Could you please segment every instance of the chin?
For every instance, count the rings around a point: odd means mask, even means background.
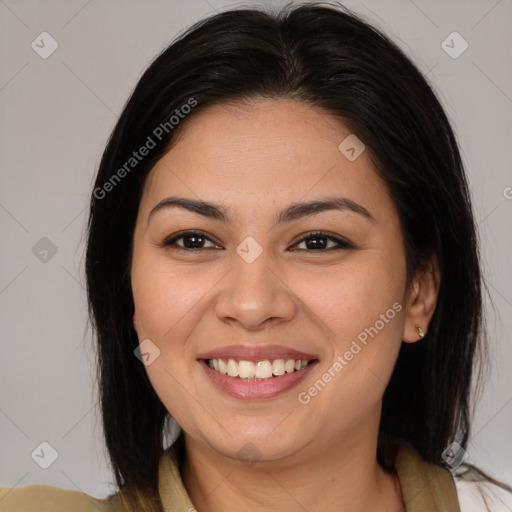
[[[255,432],[254,425],[250,428],[250,432],[239,430],[237,434],[232,437],[224,431],[221,442],[219,438],[213,439],[206,438],[206,442],[217,452],[227,457],[241,461],[250,466],[260,462],[270,462],[277,461],[295,454],[303,449],[304,439],[304,434],[297,437],[290,435],[290,429],[288,424],[286,428],[279,432],[279,426],[276,430],[275,425],[270,429],[264,429],[260,428]],[[301,439],[302,441],[299,446],[297,439]]]

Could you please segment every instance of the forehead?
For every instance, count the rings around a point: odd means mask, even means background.
[[[314,198],[328,194],[339,193],[364,204],[369,209],[392,207],[384,183],[373,170],[367,150],[363,151],[355,160],[348,159],[339,147],[352,134],[340,120],[323,109],[295,100],[262,100],[222,104],[207,107],[186,118],[178,128],[171,148],[152,169],[146,182],[143,200],[154,204],[167,196],[179,194],[234,205],[238,208],[262,206],[270,201],[278,203]]]
[[[323,152],[328,148],[337,150],[339,143],[350,133],[343,123],[323,109],[297,100],[283,99],[256,99],[256,100],[225,103],[209,106],[185,119],[178,128],[173,146],[180,146],[181,153],[193,149],[198,157],[206,154],[228,164],[230,159],[245,157],[249,159],[246,165],[250,165],[253,160],[263,169],[275,170],[277,164],[302,160],[306,162],[311,160],[323,162]],[[265,166],[260,166],[263,158],[267,159]],[[239,166],[237,159],[233,164]],[[274,160],[268,161],[270,155]]]

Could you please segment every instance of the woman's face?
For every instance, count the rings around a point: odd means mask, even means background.
[[[195,443],[232,458],[267,460],[311,455],[358,438],[377,437],[381,398],[392,371],[407,323],[405,296],[405,254],[397,212],[383,182],[372,169],[366,153],[348,137],[351,133],[324,111],[293,100],[262,101],[210,107],[184,121],[178,141],[150,172],[141,200],[135,231],[131,275],[137,330],[142,352],[148,354],[145,368],[154,389],[169,412]],[[214,204],[226,218],[204,206],[193,211],[161,202],[171,197]],[[337,201],[339,208],[302,208],[290,206],[328,200]],[[175,235],[182,231],[201,232],[195,234]],[[327,234],[312,235],[317,230]]]

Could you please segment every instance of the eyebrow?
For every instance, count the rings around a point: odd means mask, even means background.
[[[274,218],[275,224],[281,224],[289,222],[305,217],[332,210],[355,212],[373,223],[377,222],[370,212],[363,206],[347,198],[341,197],[332,197],[324,199],[307,202],[299,202],[293,203],[277,214]],[[228,209],[221,205],[201,200],[171,196],[164,199],[154,206],[150,212],[148,218],[148,222],[155,213],[162,210],[170,208],[181,208],[199,215],[226,223],[231,222],[231,216]]]

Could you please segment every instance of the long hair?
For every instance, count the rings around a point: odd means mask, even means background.
[[[86,274],[90,319],[97,338],[98,376],[103,427],[110,461],[119,488],[153,497],[156,508],[158,501],[158,462],[163,452],[165,423],[169,415],[151,386],[143,365],[133,354],[139,343],[131,321],[134,310],[130,279],[133,232],[145,179],[156,162],[168,151],[179,130],[179,123],[214,103],[245,101],[255,98],[296,99],[320,108],[341,120],[365,145],[375,171],[385,182],[399,213],[406,254],[407,284],[431,256],[437,255],[441,276],[437,305],[426,336],[415,344],[403,344],[391,379],[384,395],[378,447],[378,461],[390,471],[384,439],[396,438],[411,444],[426,461],[447,467],[441,453],[454,441],[466,448],[470,429],[469,399],[478,346],[485,347],[485,329],[482,308],[483,278],[481,274],[478,241],[469,190],[456,138],[436,93],[416,66],[388,37],[341,5],[333,6],[315,2],[271,12],[244,8],[218,13],[200,21],[173,41],[145,70],[127,102],[102,154],[91,198],[86,259]],[[146,157],[135,160],[132,153],[144,145],[152,146]]]

